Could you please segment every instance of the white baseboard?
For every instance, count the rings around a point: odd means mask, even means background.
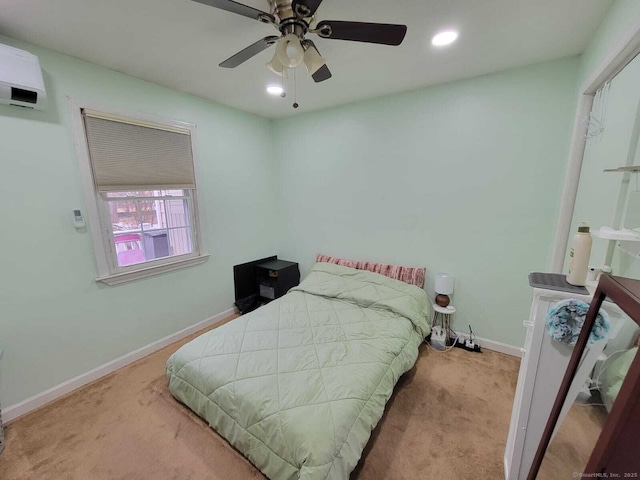
[[[480,337],[476,337],[476,339],[481,348],[487,349],[508,355],[520,358],[522,357],[522,348],[510,345],[500,342]],[[458,335],[461,335],[468,339],[469,333],[459,332],[454,332]]]
[[[40,393],[28,398],[21,402],[10,406],[2,411],[3,422],[7,423],[36,409],[76,389],[111,373],[159,350],[198,331],[218,323],[236,312],[234,307],[205,320],[122,356]]]
[[[36,409],[68,393],[153,353],[200,330],[218,323],[236,312],[234,307],[205,320],[122,356],[40,393],[28,398],[21,402],[10,406],[2,411],[3,422],[7,423]],[[502,353],[516,357],[522,357],[521,348],[488,339],[477,337],[478,342],[482,348]],[[465,333],[456,332],[461,336]]]

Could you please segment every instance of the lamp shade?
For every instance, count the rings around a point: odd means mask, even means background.
[[[287,70],[284,65],[282,65],[275,53],[273,59],[268,63],[266,65],[268,69],[277,75],[286,78],[288,78]]]
[[[279,40],[276,47],[276,56],[278,60],[284,67],[291,68],[295,68],[304,62],[304,50],[298,37],[294,34],[288,34]]]
[[[455,278],[454,275],[447,273],[436,273],[435,280],[435,287],[434,289],[437,294],[445,295],[449,295],[453,293],[454,287],[454,282]]]
[[[304,62],[307,68],[309,75],[315,74],[320,68],[326,64],[326,62],[322,56],[321,56],[316,48],[310,45],[305,52],[304,57]]]

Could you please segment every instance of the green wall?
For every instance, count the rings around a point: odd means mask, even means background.
[[[581,57],[581,60],[578,86],[582,87],[585,82],[599,69],[604,61],[611,53],[613,49],[618,47],[633,24],[637,22],[640,16],[640,1],[636,0],[616,0],[607,13],[607,15],[599,27],[590,44]]]
[[[277,173],[272,152],[272,122],[212,102],[164,88],[2,36],[0,42],[28,50],[40,57],[50,101],[47,111],[39,112],[0,105],[0,182],[2,227],[0,231],[0,347],[5,350],[1,365],[1,401],[5,407],[232,307],[233,299],[232,265],[276,253]],[[198,124],[196,149],[199,192],[204,213],[206,242],[211,257],[206,264],[111,288],[95,282],[97,272],[89,233],[79,233],[73,228],[72,209],[85,207],[65,96],[131,112],[157,115]]]
[[[303,275],[307,273],[317,253],[427,267],[429,272],[428,291],[432,292],[434,271],[448,271],[456,276],[453,302],[458,310],[453,324],[462,331],[471,323],[477,335],[513,345],[524,343],[522,321],[528,317],[531,291],[526,277],[530,271],[548,269],[575,106],[578,57],[574,57],[369,101],[275,121],[275,144],[280,163],[280,201],[282,231],[286,232],[279,249],[282,257],[301,262]]]

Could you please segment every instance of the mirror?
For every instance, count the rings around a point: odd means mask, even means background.
[[[537,479],[542,480],[554,480],[578,478],[585,468],[600,435],[632,362],[636,357],[638,349],[635,343],[638,326],[628,318],[621,318],[622,324],[612,329],[614,337],[605,342],[606,346],[593,363],[593,349],[598,351],[603,349],[595,343],[587,349],[582,358],[581,365],[571,385],[570,391],[555,429],[555,433],[546,451]],[[580,374],[583,367],[590,368],[586,378]]]
[[[580,221],[590,221],[593,237],[590,265],[597,271],[604,266],[610,266],[614,275],[640,279],[640,241],[620,241],[598,238],[597,234],[601,227],[622,230],[640,231],[640,88],[640,55],[631,61],[615,78],[601,87],[596,95],[590,117],[585,151],[572,223],[572,237]],[[612,324],[609,338],[586,349],[555,428],[553,437],[546,451],[537,478],[543,480],[579,478],[585,468],[613,405],[626,371],[637,354],[636,341],[639,329],[636,323],[624,315],[611,316]],[[565,362],[573,347],[564,345],[555,347],[562,355]],[[611,310],[612,304],[605,302],[603,309]]]
[[[635,230],[640,235],[640,91],[637,87],[640,82],[640,56],[636,56],[612,81],[602,86],[596,95],[590,117],[585,151],[572,223],[572,237],[580,221],[588,221],[591,225],[593,241],[589,265],[599,269],[606,265],[612,267],[613,274],[640,280],[640,241],[609,241],[596,236],[601,227],[608,227],[615,230]]]

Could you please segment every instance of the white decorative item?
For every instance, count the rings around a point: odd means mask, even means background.
[[[593,104],[588,120],[588,130],[585,137],[587,141],[601,137],[601,136],[605,129],[605,124],[607,105],[609,93],[611,86],[611,81],[608,81],[597,91],[594,99]]]

